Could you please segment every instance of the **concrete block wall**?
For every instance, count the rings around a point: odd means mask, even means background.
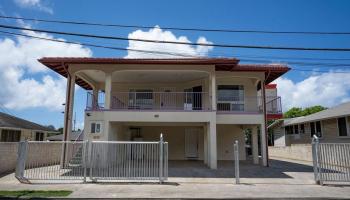
[[[3,174],[7,173],[12,172],[15,170],[17,159],[18,142],[0,142],[0,175]]]
[[[305,161],[312,162],[312,146],[309,144],[292,144],[291,146],[279,147],[269,147],[268,151],[269,153],[269,157],[272,158],[274,157],[279,158],[289,159]]]

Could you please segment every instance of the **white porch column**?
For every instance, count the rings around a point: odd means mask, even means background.
[[[265,81],[261,81],[261,88],[263,101],[262,102],[263,112],[264,116],[263,118],[263,122],[261,125],[260,131],[261,135],[261,148],[262,162],[263,166],[268,166],[268,161],[267,136],[267,132],[266,134],[267,128],[266,129],[267,125],[266,105]]]
[[[105,109],[110,109],[111,107],[111,98],[112,82],[112,74],[110,73],[106,73],[105,84],[105,105],[104,103]]]
[[[209,80],[210,79],[209,85],[209,89],[211,96],[211,105],[212,103],[211,107],[213,111],[216,111],[217,107],[216,100],[216,78],[215,71],[211,73],[210,74]]]
[[[253,163],[255,164],[259,164],[259,158],[258,141],[258,133],[257,126],[252,126],[252,147]]]
[[[267,153],[267,144],[266,137],[265,124],[263,124],[265,123],[261,124],[260,130],[261,134],[261,147],[262,161],[262,165],[264,166],[268,166]]]
[[[203,130],[204,140],[204,155],[203,153],[204,160],[204,164],[208,165],[208,127],[206,126],[204,126],[204,132]]]
[[[208,158],[209,167],[212,169],[217,169],[217,142],[216,125],[216,120],[213,120],[208,123],[208,150],[209,160]]]
[[[67,79],[66,98],[65,106],[64,119],[64,135],[63,140],[65,141],[70,140],[70,134],[72,131],[72,126],[73,112],[74,102],[75,82],[75,74],[69,74],[68,72]]]

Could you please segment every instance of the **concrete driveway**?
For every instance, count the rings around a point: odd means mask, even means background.
[[[344,198],[346,199],[350,197],[350,187],[332,186],[320,186],[314,184],[313,177],[312,167],[306,163],[282,160],[271,160],[269,168],[249,164],[243,162],[241,166],[241,185],[235,185],[233,177],[234,173],[231,162],[223,162],[219,163],[219,170],[211,170],[201,165],[201,162],[181,162],[169,163],[169,180],[164,184],[160,185],[156,183],[98,183],[76,184],[20,184],[11,174],[0,179],[0,190],[19,190],[23,189],[38,190],[72,190],[74,191],[70,197],[85,198],[312,198]]]

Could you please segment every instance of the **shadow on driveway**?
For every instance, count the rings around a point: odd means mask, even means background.
[[[212,170],[205,166],[202,161],[169,161],[169,177],[176,177],[199,178],[230,178],[234,177],[234,161],[218,161],[218,170]],[[284,172],[313,172],[313,168],[307,165],[284,161],[278,160],[269,160],[270,167],[265,167],[258,165],[251,164],[251,161],[240,161],[240,177],[243,178],[293,178],[289,176]]]

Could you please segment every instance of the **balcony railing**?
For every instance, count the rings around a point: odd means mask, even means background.
[[[267,114],[282,114],[282,108],[281,97],[279,96],[275,97],[277,96],[267,96],[266,99],[266,110]]]
[[[113,94],[111,101],[111,110],[150,110],[187,111],[197,111],[210,110],[209,98],[208,93],[204,92],[118,92]],[[98,102],[94,96],[90,93],[88,93],[87,102],[87,110],[104,110],[104,105]]]
[[[211,105],[209,95],[207,92],[115,92],[111,98],[111,105],[109,110],[156,110],[179,111],[206,111],[211,110]],[[248,96],[240,97],[228,96],[226,97],[218,97],[217,102],[217,111],[224,113],[263,113],[262,102],[262,96]],[[281,97],[266,97],[266,108],[267,114],[282,114]],[[86,110],[105,110],[104,105],[104,95],[100,95],[99,98],[93,96],[92,93],[88,93]]]

